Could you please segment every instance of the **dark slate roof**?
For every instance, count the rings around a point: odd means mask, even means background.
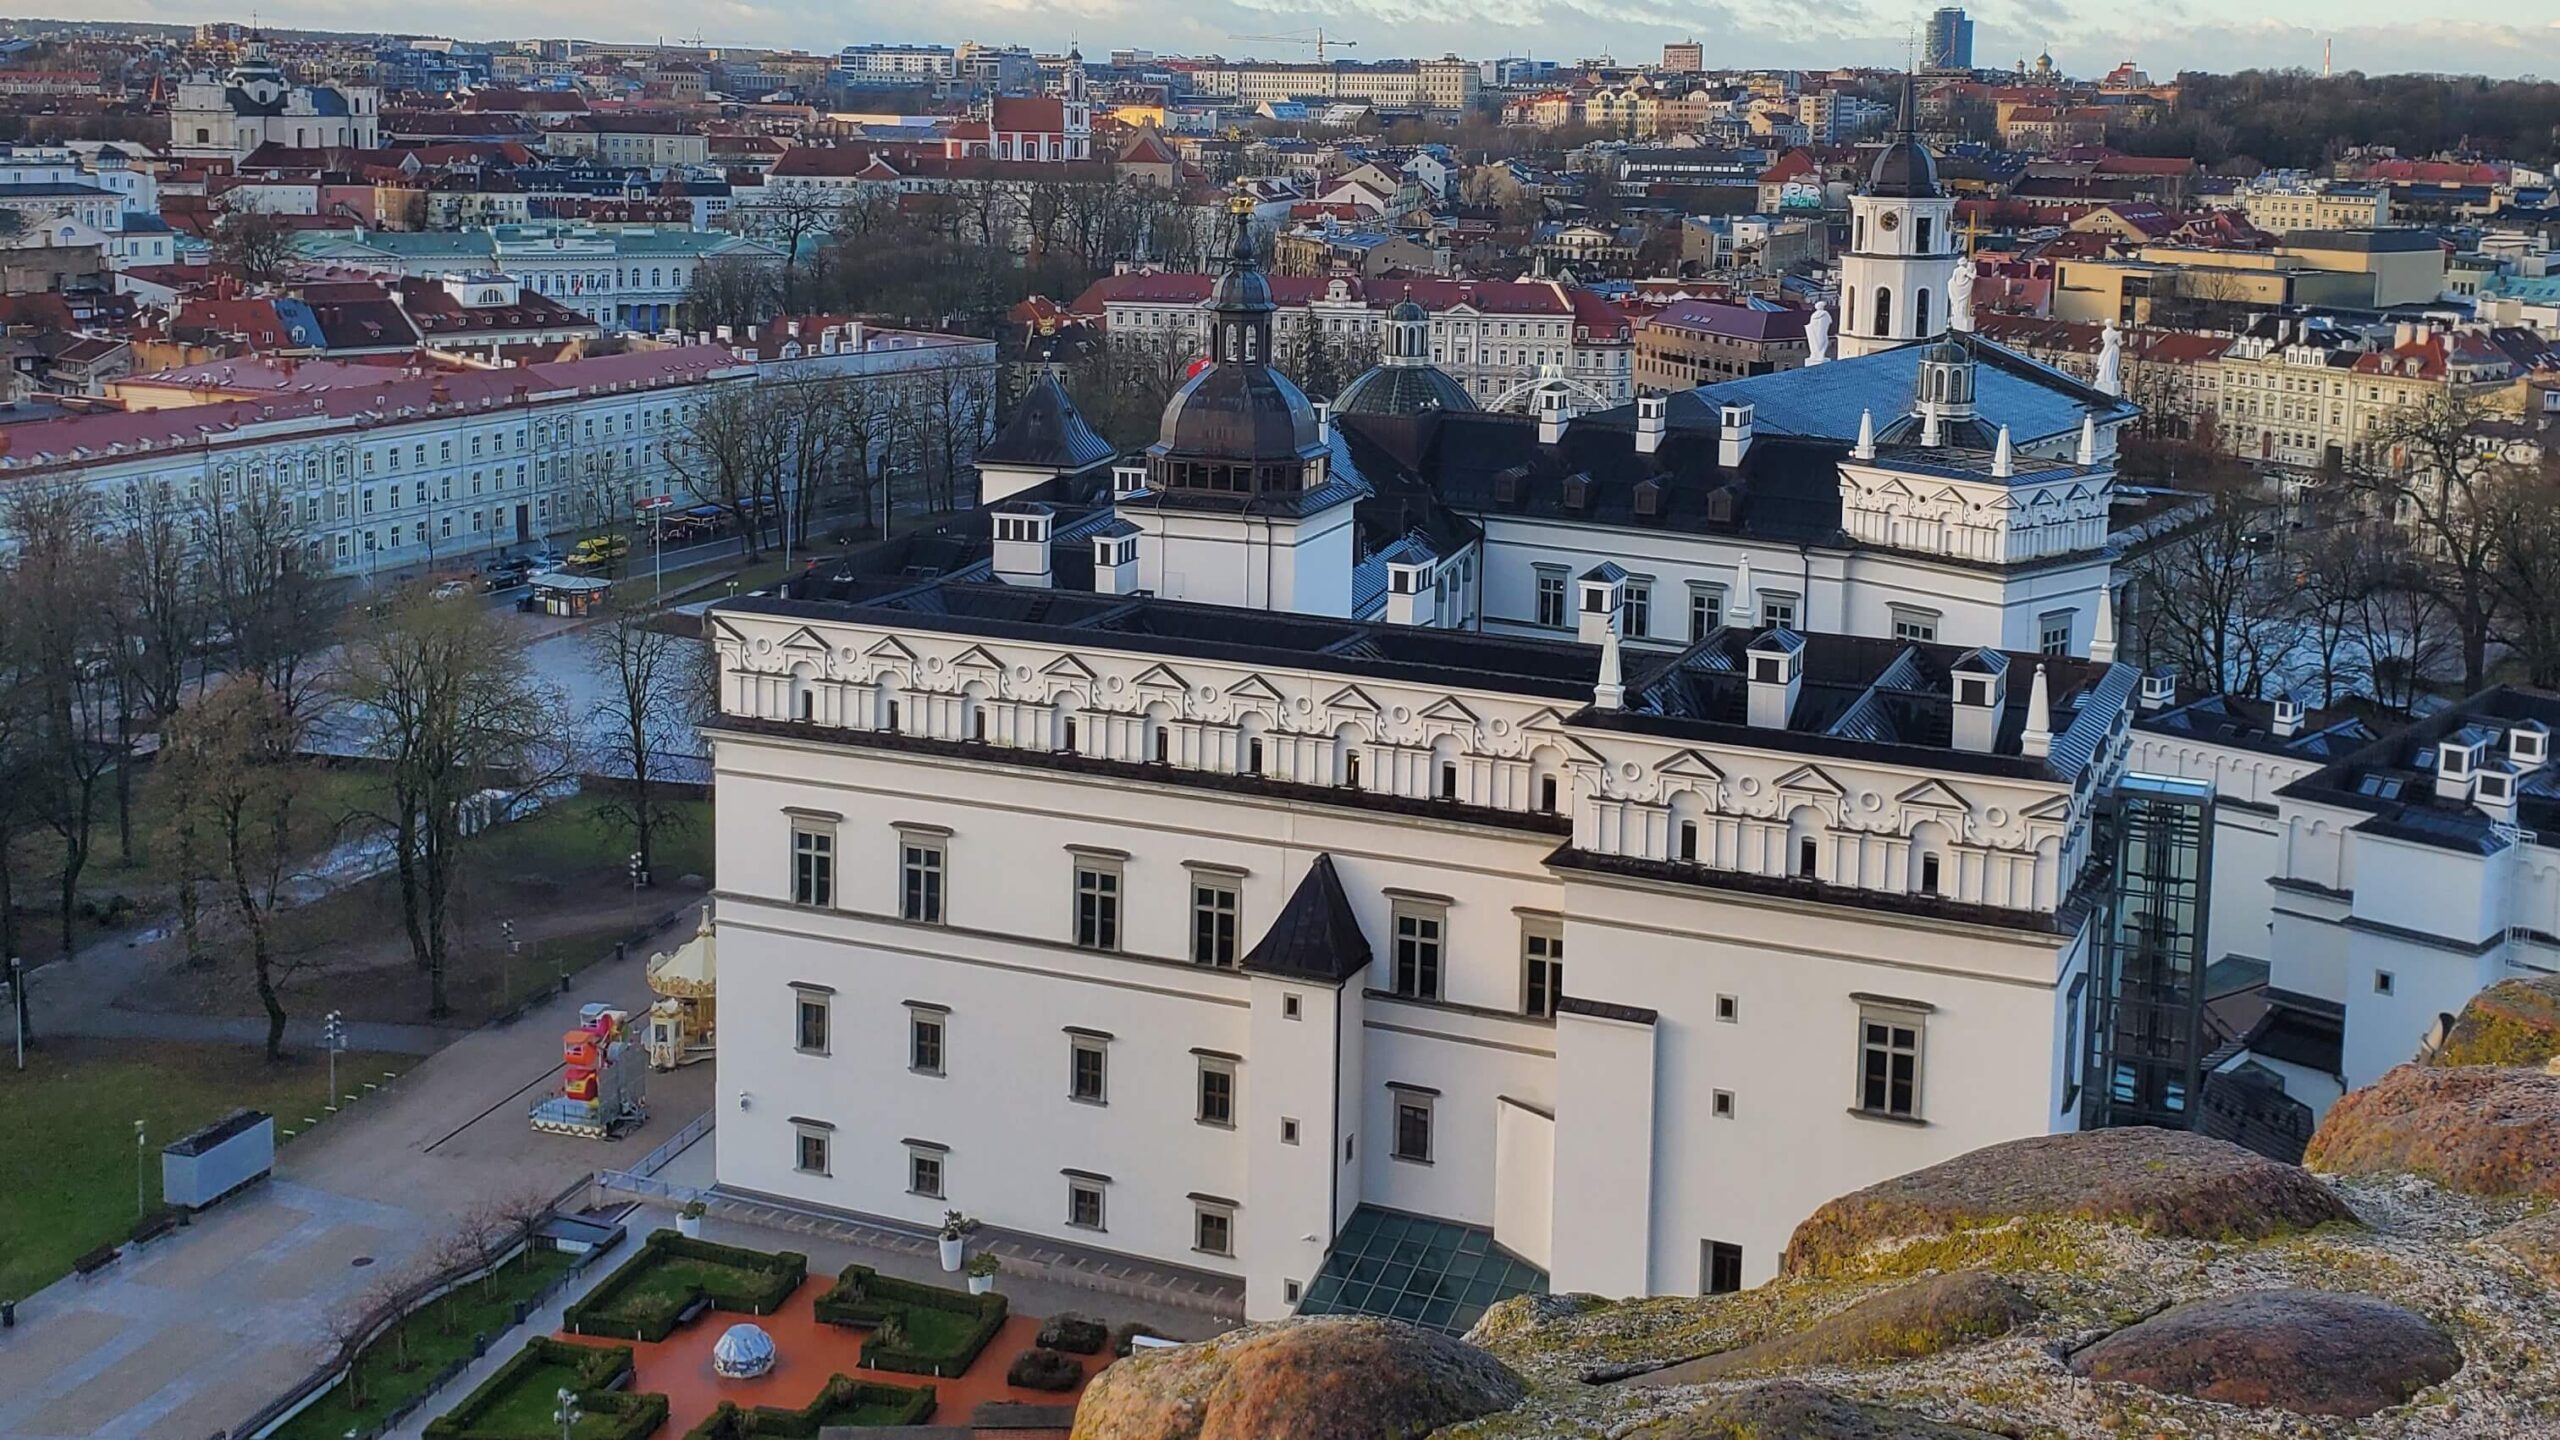
[[[2344,1018],[2342,1005],[2306,995],[2270,988],[2268,1009],[2242,1042],[2251,1053],[2325,1074],[2341,1074]]]
[[[1043,374],[1022,397],[1011,416],[977,455],[980,460],[989,463],[1072,471],[1108,461],[1117,454],[1113,446],[1091,428],[1053,376]]]
[[[2157,710],[2138,712],[2136,727],[2149,732],[2184,736],[2229,747],[2318,761],[2334,760],[2374,740],[2377,733],[2359,716],[2340,710],[2306,710],[2296,733],[2287,738],[2276,735],[2273,728],[2274,700],[2225,694],[2207,694]]]
[[[2285,1093],[2280,1076],[2267,1068],[2246,1062],[2230,1070],[2206,1075],[2198,1108],[2196,1128],[2203,1134],[2233,1143],[2286,1164],[2300,1164],[2314,1126],[2310,1107]]]
[[[1913,408],[1919,362],[1929,345],[1913,343],[1851,359],[1714,383],[1671,395],[1667,411],[1671,429],[1715,427],[1719,405],[1746,401],[1754,406],[1754,428],[1764,441],[1772,434],[1854,441],[1863,412],[1872,412],[1880,429]],[[1977,360],[1976,412],[1990,431],[2007,424],[2017,446],[2077,433],[2085,415],[2095,412],[2100,425],[2134,416],[2138,407],[1977,335],[1963,339]]]
[[[2425,719],[2356,747],[2279,791],[2280,796],[2368,812],[2369,818],[2355,826],[2360,832],[2475,854],[2492,853],[2508,844],[2495,819],[2467,800],[2437,798],[2434,789],[2440,742],[2468,731],[2489,743],[2488,760],[2503,760],[2509,732],[2536,724],[2560,732],[2560,695],[2501,685],[2480,692]],[[2515,825],[2543,836],[2560,830],[2560,767],[2548,762],[2518,777]]]
[[[1372,954],[1329,854],[1319,854],[1259,942],[1245,955],[1241,963],[1245,971],[1309,979],[1337,985],[1347,983],[1367,968]]]

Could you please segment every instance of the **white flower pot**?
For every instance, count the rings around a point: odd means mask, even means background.
[[[678,1220],[679,1234],[686,1238],[700,1238],[703,1217],[691,1215],[679,1215]]]
[[[990,1292],[994,1288],[996,1275],[971,1275],[967,1277],[969,1294],[982,1295]]]
[[[958,1272],[964,1263],[965,1239],[945,1236],[938,1240],[941,1265],[946,1272]]]

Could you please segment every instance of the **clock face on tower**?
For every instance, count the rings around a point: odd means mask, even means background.
[[[1897,231],[1899,224],[1899,213],[1892,211],[1886,211],[1879,218],[1879,223],[1882,229],[1888,232]]]

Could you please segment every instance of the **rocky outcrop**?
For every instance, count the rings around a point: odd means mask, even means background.
[[[2108,1336],[2079,1354],[2071,1364],[2074,1374],[2197,1399],[2313,1415],[2361,1418],[2402,1403],[2455,1374],[2463,1365],[2462,1353],[2443,1329],[2409,1309],[2369,1295],[2294,1289],[2245,1291],[2188,1302]]]
[[[2560,1055],[2560,976],[2503,981],[2482,991],[2465,1005],[2445,1041],[2426,1061],[2431,1065],[2443,1067],[2479,1066],[2540,1067]]]
[[[1887,1406],[1859,1403],[1820,1387],[1794,1382],[1777,1382],[1714,1397],[1690,1411],[1633,1433],[1647,1440],[1997,1440],[1989,1431],[1941,1423]]]
[[[1841,1275],[1865,1269],[1880,1246],[2040,1217],[2126,1225],[2157,1236],[2249,1240],[2355,1219],[2342,1201],[2302,1170],[2201,1135],[2143,1127],[2037,1137],[1991,1146],[1830,1201],[1797,1227],[1783,1258],[1780,1273],[1791,1276]]]
[[[2464,1193],[2489,1197],[2524,1196],[2560,1199],[2560,1075],[2534,1069],[2405,1065],[2335,1103],[2312,1138],[2303,1161],[2312,1170],[2339,1175],[2415,1174]]]
[[[2560,1210],[2551,1210],[2520,1220],[2486,1236],[2486,1242],[2512,1254],[2547,1283],[2560,1288]]]
[[[1772,1374],[1824,1365],[1863,1364],[1920,1358],[2006,1334],[2035,1314],[2038,1307],[2013,1285],[1981,1270],[1926,1277],[1868,1298],[1796,1332],[1674,1365],[1635,1378],[1630,1383],[1645,1386],[1680,1385]]]
[[[1520,1378],[1486,1352],[1459,1340],[1396,1322],[1363,1317],[1318,1317],[1250,1325],[1208,1342],[1166,1350],[1141,1351],[1099,1373],[1079,1403],[1073,1440],[1257,1440],[1280,1435],[1305,1440],[1404,1440],[1518,1405],[1525,1394]]]

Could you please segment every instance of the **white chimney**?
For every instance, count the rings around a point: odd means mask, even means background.
[[[2039,663],[2033,672],[2026,720],[2021,739],[2021,754],[2028,758],[2043,758],[2049,755],[2052,741],[2052,718],[2046,665]]]
[[[2290,697],[2278,697],[2272,703],[2271,730],[2275,737],[2282,739],[2291,739],[2300,732],[2304,716],[2304,708],[2298,701]]]
[[[1115,497],[1131,494],[1145,487],[1149,473],[1144,463],[1121,463],[1113,466],[1113,493]]]
[[[1542,390],[1535,395],[1539,438],[1540,445],[1553,446],[1560,443],[1571,416],[1568,398],[1561,390]]]
[[[1616,632],[1623,595],[1624,571],[1613,562],[1604,562],[1582,576],[1579,582],[1579,605],[1577,615],[1577,638],[1584,644],[1602,644],[1605,635]]]
[[[2471,742],[2458,739],[2446,739],[2439,742],[2434,788],[2437,798],[2460,801],[2471,799],[2477,756]]]
[[[1658,396],[1643,396],[1636,399],[1635,451],[1640,454],[1652,454],[1659,451],[1667,431],[1667,398]]]
[[[1048,507],[1034,502],[1022,502],[1000,508],[993,518],[993,567],[995,578],[1004,584],[1040,588],[1050,587],[1053,580],[1050,544],[1054,517]]]
[[[1437,618],[1434,610],[1425,606],[1431,595],[1431,567],[1429,561],[1389,561],[1387,565],[1388,586],[1384,618],[1388,624],[1416,626],[1428,624]]]
[[[1118,521],[1094,537],[1093,586],[1096,594],[1122,596],[1134,594],[1138,588],[1138,568],[1137,557],[1139,530],[1127,521]]]
[[[2478,809],[2499,822],[2513,823],[2516,814],[2518,777],[2513,768],[2503,761],[2492,761],[2478,770],[2474,791],[2474,799]]]
[[[1719,466],[1728,470],[1740,468],[1753,440],[1754,407],[1748,402],[1723,404],[1719,413]]]
[[[2161,671],[2144,674],[2140,694],[2140,707],[2146,711],[2155,711],[2166,707],[2174,700],[2176,679],[2174,672]]]
[[[1951,742],[1955,749],[1978,754],[1991,753],[1996,739],[2000,715],[2005,705],[2006,656],[1996,651],[1974,650],[1959,658],[1951,668],[1952,689]]]
[[[1747,721],[1754,728],[1786,729],[1791,723],[1792,712],[1801,690],[1804,638],[1790,631],[1774,630],[1757,636],[1747,649]]]
[[[2549,730],[2541,721],[2528,720],[2517,723],[2507,734],[2506,757],[2509,764],[2519,773],[2531,772],[2547,762],[2549,747]]]

